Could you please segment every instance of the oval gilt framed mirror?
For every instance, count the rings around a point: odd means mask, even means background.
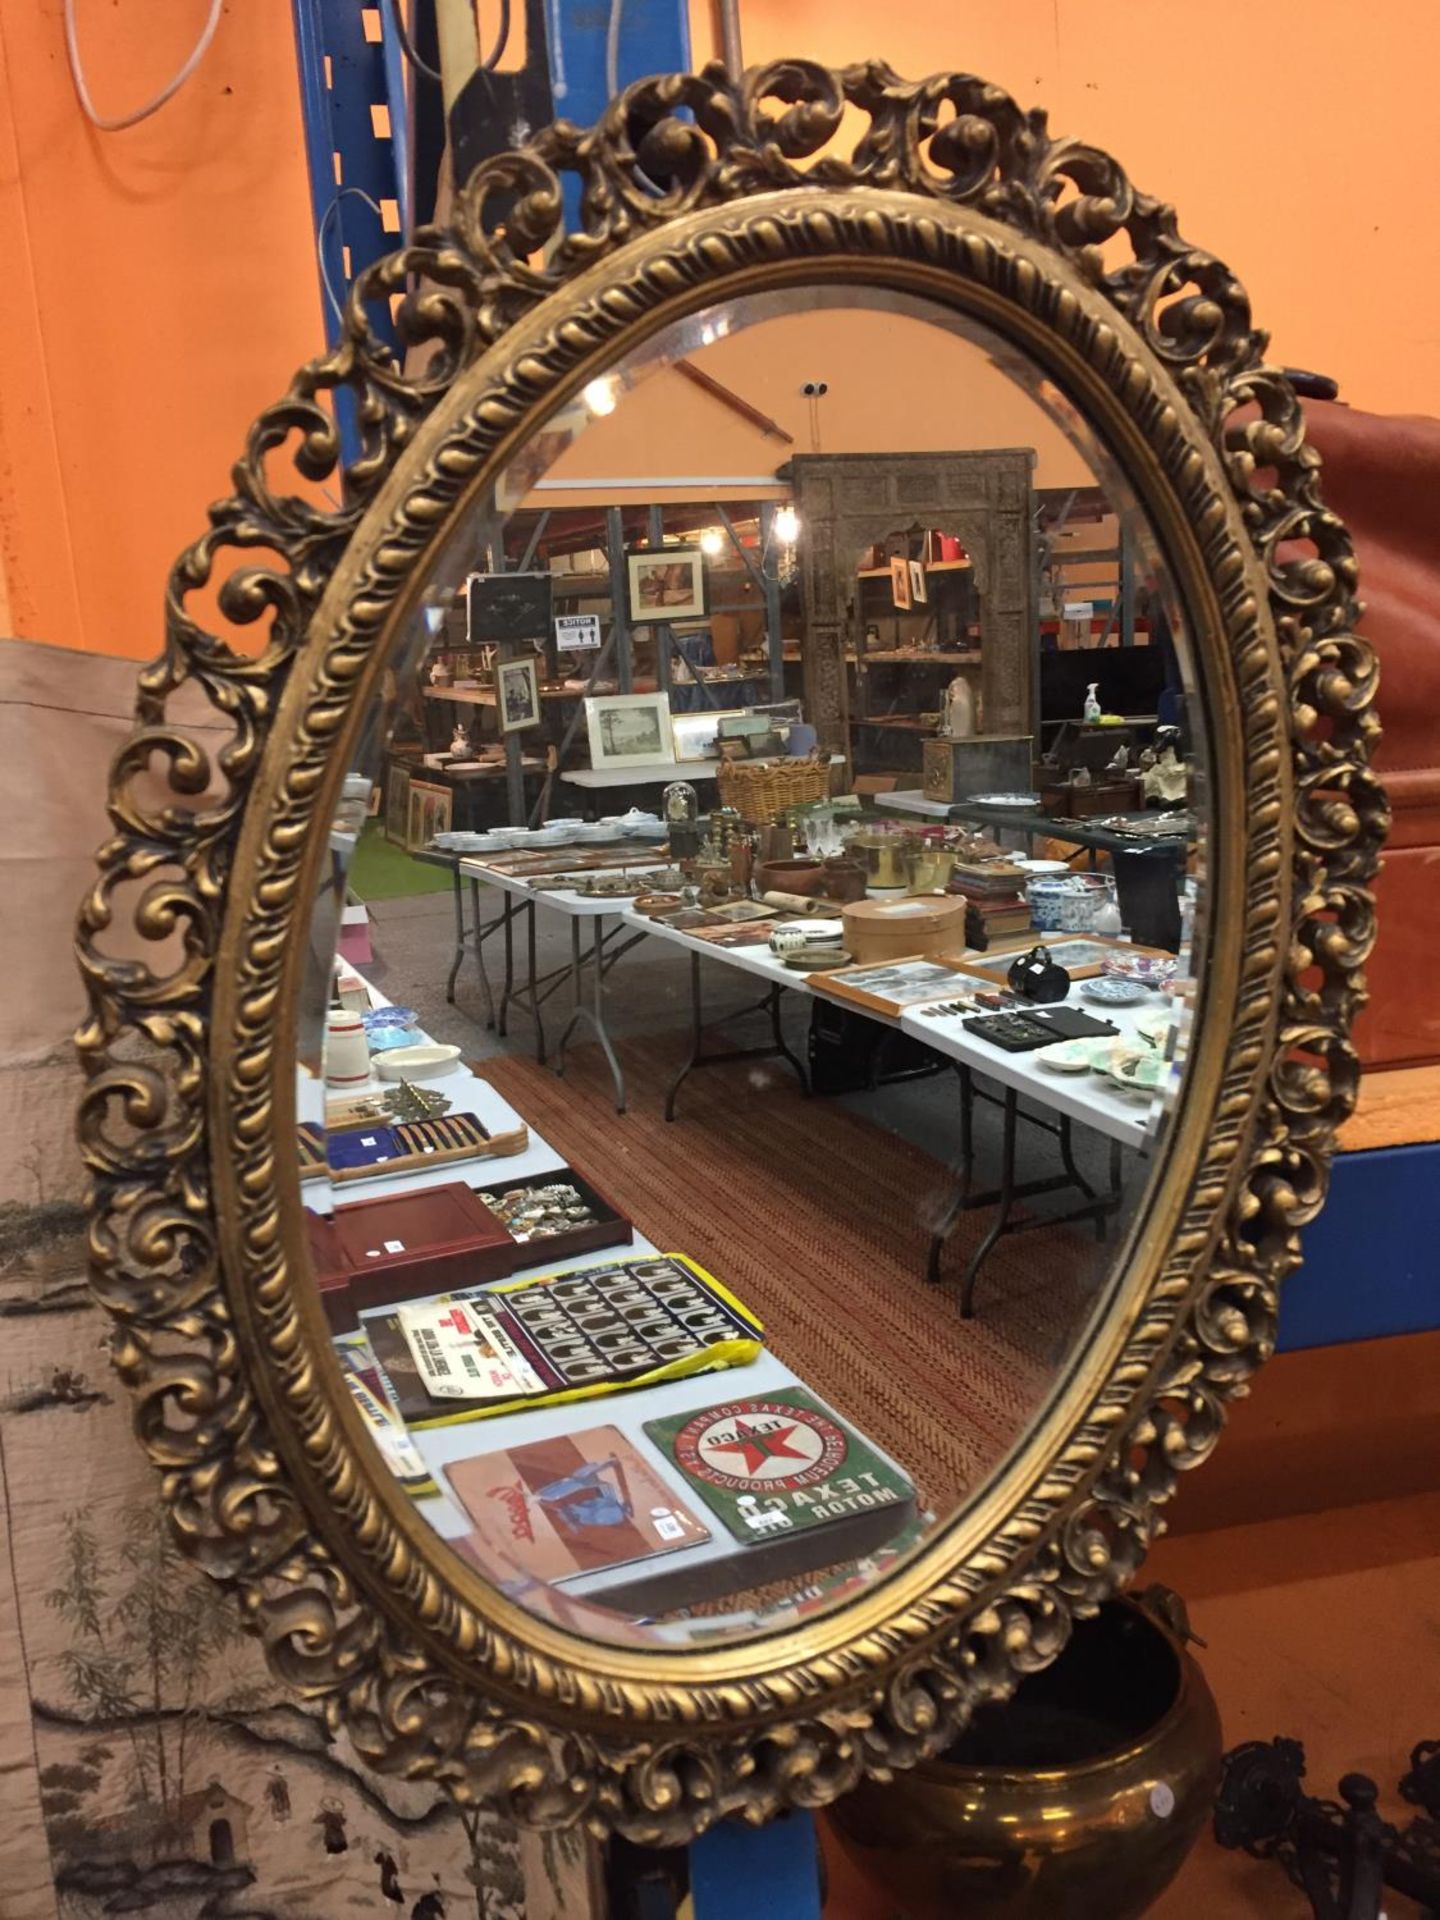
[[[1384,801],[1367,768],[1375,667],[1358,637],[1351,543],[1323,503],[1301,413],[1235,278],[1112,162],[968,75],[905,83],[879,63],[835,73],[796,60],[729,81],[719,69],[633,85],[589,132],[561,123],[475,173],[448,216],[356,284],[341,341],[254,423],[225,498],[171,576],[165,651],[145,675],[79,940],[92,1011],[80,1038],[96,1281],[180,1541],[237,1598],[275,1665],[380,1770],[433,1779],[522,1820],[675,1842],[724,1816],[817,1805],[943,1748],[978,1701],[1002,1697],[1138,1570],[1180,1474],[1202,1463],[1274,1339],[1276,1305],[1350,1103]]]

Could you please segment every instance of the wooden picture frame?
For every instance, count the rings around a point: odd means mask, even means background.
[[[412,777],[410,766],[392,760],[386,773],[385,796],[384,838],[395,846],[409,847],[409,796]]]
[[[501,733],[509,733],[537,726],[542,718],[541,700],[535,659],[531,657],[497,661],[495,669],[496,712]]]
[[[706,709],[672,715],[671,725],[675,760],[677,764],[706,762],[720,757],[717,743],[721,720],[744,716],[753,709]]]
[[[663,693],[599,695],[587,697],[584,703],[592,766],[596,771],[675,763],[675,749],[668,695]]]
[[[989,987],[1006,987],[1009,968],[1018,957],[1041,945],[1069,973],[1072,981],[1094,978],[1104,972],[1104,954],[1094,954],[1095,949],[1122,951],[1145,957],[1174,958],[1164,950],[1145,946],[1109,936],[1082,932],[1029,932],[1009,937],[982,952],[940,955],[944,963],[981,980]],[[1077,955],[1083,950],[1090,956],[1073,965],[1064,955],[1067,948]]]
[[[924,564],[920,561],[911,559],[908,564],[909,568],[911,598],[913,605],[920,606],[928,604],[927,576]]]
[[[437,832],[448,832],[451,828],[454,795],[451,787],[411,778],[409,788],[406,845],[407,851],[417,852],[430,846]]]
[[[892,555],[889,562],[893,605],[899,611],[910,611],[912,606],[910,563],[905,555]]]
[[[629,621],[632,626],[647,623],[676,621],[703,617],[706,611],[704,556],[701,548],[676,546],[632,551],[627,556]]]

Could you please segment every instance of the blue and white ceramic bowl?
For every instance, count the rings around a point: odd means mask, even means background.
[[[373,1047],[375,1034],[387,1031],[412,1031],[418,1027],[419,1016],[415,1009],[396,1006],[368,1009],[362,1016],[367,1034]]]
[[[380,1053],[394,1048],[407,1047],[426,1043],[429,1038],[416,1027],[401,1027],[392,1025],[367,1030],[367,1043],[371,1053]]]
[[[1152,1000],[1151,990],[1137,981],[1114,975],[1102,975],[1082,983],[1082,995],[1094,1004],[1116,1007],[1144,1004]]]

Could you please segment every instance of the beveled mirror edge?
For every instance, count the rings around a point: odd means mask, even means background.
[[[359,1607],[342,1566],[309,1567],[331,1591],[330,1607],[263,1599],[269,1581],[306,1565],[306,1543],[276,1484],[277,1462],[225,1339],[229,1323],[204,1214],[208,1170],[195,1120],[205,1091],[205,985],[218,948],[218,915],[242,809],[272,715],[269,691],[309,628],[325,571],[423,414],[450,382],[436,376],[418,396],[368,348],[358,291],[345,345],[308,371],[309,393],[352,378],[374,404],[379,443],[351,478],[353,504],[332,515],[269,495],[260,463],[293,425],[313,434],[310,477],[334,455],[333,434],[301,385],[252,435],[243,496],[218,510],[212,533],[180,561],[171,593],[171,650],[141,683],[141,736],[117,758],[112,813],[118,836],[101,854],[104,877],[82,912],[82,954],[94,1012],[79,1041],[90,1079],[81,1124],[98,1203],[93,1243],[100,1293],[120,1321],[116,1361],[138,1390],[137,1424],[160,1465],[187,1544],[244,1586],[282,1672],[325,1697],[378,1765],[437,1772],[535,1819],[585,1818],[673,1838],[736,1806],[757,1817],[781,1804],[834,1797],[862,1769],[903,1763],[936,1744],[964,1702],[893,1684],[856,1717],[853,1678],[827,1724],[825,1703],[769,1736],[763,1766],[744,1734],[711,1747],[643,1752],[635,1724],[569,1746],[586,1773],[580,1792],[563,1791],[542,1727],[505,1721],[497,1699],[460,1714],[447,1681],[420,1676],[391,1629]],[[1210,307],[1188,323],[1225,338],[1183,351],[1172,334],[1156,336],[1214,428],[1253,389],[1269,415],[1226,460],[1236,491],[1246,460],[1278,467],[1277,487],[1247,502],[1256,550],[1267,569],[1291,688],[1277,684],[1279,662],[1242,661],[1241,698],[1287,701],[1297,757],[1295,946],[1274,940],[1266,967],[1249,950],[1249,995],[1287,969],[1282,1042],[1319,1052],[1326,1069],[1265,1057],[1271,1096],[1228,1238],[1226,1269],[1248,1295],[1263,1337],[1277,1281],[1295,1258],[1294,1231],[1318,1207],[1332,1132],[1353,1098],[1354,1061],[1346,1039],[1371,928],[1366,884],[1384,826],[1384,801],[1364,767],[1374,669],[1350,629],[1353,570],[1343,532],[1319,505],[1293,395],[1263,367],[1240,292],[1215,263],[1183,247],[1166,210],[1136,194],[1103,155],[1045,138],[1043,124],[977,81],[949,77],[909,89],[875,66],[832,76],[796,62],[730,86],[716,73],[640,84],[625,99],[691,106],[702,127],[723,120],[732,146],[690,172],[687,208],[789,183],[817,191],[790,163],[823,143],[845,98],[896,137],[857,148],[849,183],[993,207],[1077,261],[1083,244],[1125,226],[1152,278],[1136,272],[1128,297],[1158,327],[1152,306],[1188,280],[1201,284]],[[616,186],[579,249],[601,254],[658,215],[633,179],[622,101],[591,135],[551,129],[531,156],[506,156],[489,178],[529,180],[523,219],[559,218],[546,158]],[[169,755],[177,795],[204,788],[191,748],[163,726],[167,693],[190,676],[239,721],[230,802],[197,822],[143,811],[124,783],[153,749]],[[468,335],[459,313],[434,313],[465,351],[555,286],[477,240],[473,216],[484,185],[457,209],[458,245],[438,251],[423,242],[374,271],[373,286],[399,285],[409,267],[467,278],[485,322]],[[215,551],[268,537],[294,570],[237,588],[230,612],[253,618],[274,594],[278,636],[260,665],[215,653],[184,614],[184,594],[207,578]],[[149,923],[189,916],[190,955],[176,977],[149,980],[99,953],[111,888],[168,862],[188,875]],[[923,150],[943,98],[991,135],[991,172],[938,184]],[[1264,1354],[1215,1325],[1209,1381],[1222,1403]],[[184,1382],[151,1364],[155,1338],[181,1325],[205,1325],[205,1350]],[[134,1034],[177,1051],[170,1085],[115,1044]],[[146,1148],[110,1138],[105,1108],[117,1096],[143,1131],[167,1130]],[[696,129],[669,118],[648,166],[693,154]],[[1174,1477],[1167,1450],[1182,1437],[1162,1420],[1150,1438],[1154,1482]],[[1322,557],[1287,569],[1274,545],[1309,534]],[[779,122],[763,118],[762,99],[783,87],[803,101]],[[1067,173],[1081,193],[1057,211],[1047,196]],[[1165,1492],[1140,1479],[1128,1497],[1142,1509]],[[265,1255],[273,1221],[261,1211],[251,1252]],[[1308,995],[1301,980],[1313,952],[1325,987]],[[723,1718],[743,1705],[722,1686],[712,1703]],[[1247,1218],[1262,1224],[1256,1253],[1240,1245]],[[986,1676],[998,1688],[1015,1677],[1006,1658]],[[1051,1618],[1052,1653],[1063,1639],[1068,1609]],[[262,1063],[240,1054],[236,1074],[263,1073]],[[172,1393],[191,1429],[165,1415]],[[1086,1485],[1071,1490],[1076,1525]]]

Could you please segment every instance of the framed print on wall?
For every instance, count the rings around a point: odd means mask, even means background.
[[[497,709],[501,731],[506,733],[537,725],[542,715],[535,660],[531,658],[497,662],[495,670]]]
[[[437,833],[449,831],[452,825],[453,791],[449,787],[411,779],[409,787],[409,809],[406,845],[409,851],[420,851],[430,845]]]
[[[675,756],[669,701],[665,693],[592,696],[585,700],[586,719],[593,769],[634,767],[657,763],[673,763]]]
[[[909,611],[912,605],[910,565],[907,557],[903,555],[895,555],[890,558],[890,568],[893,604],[899,610]]]
[[[401,847],[408,845],[409,801],[411,774],[409,766],[392,760],[387,772],[384,829],[385,839]]]
[[[702,617],[705,612],[703,556],[700,547],[670,547],[629,553],[628,558],[630,624]]]

